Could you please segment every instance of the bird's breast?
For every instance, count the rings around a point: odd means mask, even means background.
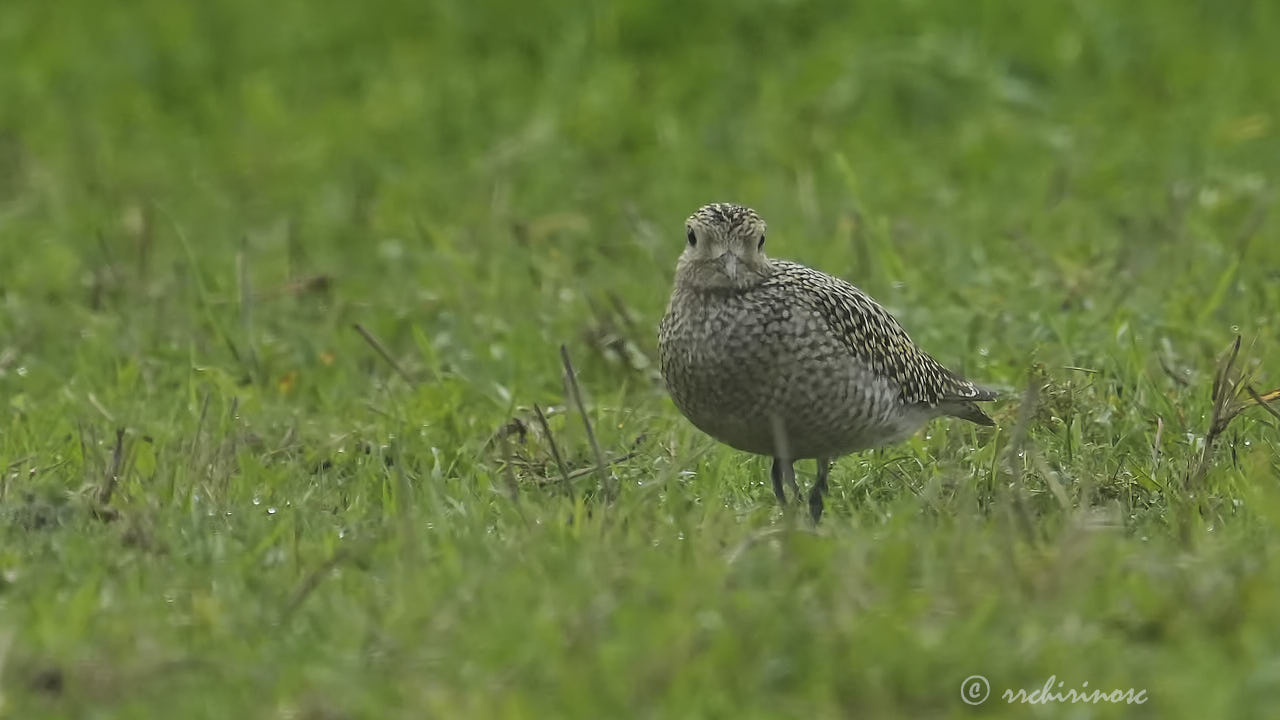
[[[660,340],[661,369],[672,398],[681,412],[703,431],[739,449],[765,454],[776,453],[781,429],[789,451],[806,457],[838,455],[867,445],[887,434],[895,434],[901,410],[900,389],[853,356],[816,311],[772,297],[757,298],[747,304],[732,297],[673,307],[664,320]]]

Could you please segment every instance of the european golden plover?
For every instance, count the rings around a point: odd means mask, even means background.
[[[771,480],[777,500],[785,505],[784,480],[798,496],[793,464],[797,460],[815,458],[818,475],[807,499],[814,520],[821,516],[830,465],[838,456],[902,441],[936,416],[950,416],[989,426],[995,423],[974,403],[994,399],[996,394],[951,372],[918,347],[888,311],[850,283],[794,262],[767,258],[763,251],[767,225],[751,208],[720,202],[701,207],[686,222],[687,245],[678,262],[673,292],[659,330],[661,374],[678,409],[697,427],[721,442],[743,451],[773,457]]]

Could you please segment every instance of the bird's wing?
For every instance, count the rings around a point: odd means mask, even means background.
[[[892,315],[866,294],[848,282],[796,263],[785,261],[772,261],[775,273],[770,279],[790,288],[803,288],[802,292],[836,337],[860,360],[877,373],[899,384],[904,403],[935,404],[955,401],[978,401],[995,399],[995,392],[976,385],[947,369],[918,347]]]

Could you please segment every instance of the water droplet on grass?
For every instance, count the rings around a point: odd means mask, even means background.
[[[402,243],[396,239],[387,239],[380,243],[378,247],[378,253],[384,260],[391,261],[398,261],[404,256],[404,248]]]

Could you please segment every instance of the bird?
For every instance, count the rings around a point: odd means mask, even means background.
[[[776,500],[785,507],[784,481],[801,501],[793,463],[811,458],[817,462],[817,476],[808,494],[808,511],[815,523],[821,518],[831,465],[840,456],[901,442],[936,417],[950,416],[988,427],[996,424],[976,403],[994,400],[998,394],[949,370],[916,345],[894,317],[866,293],[844,280],[793,261],[768,258],[764,251],[767,225],[753,208],[733,203],[712,203],[701,206],[685,222],[685,246],[676,267],[673,290],[658,329],[660,374],[677,409],[698,429],[737,450],[772,458],[771,481]]]

